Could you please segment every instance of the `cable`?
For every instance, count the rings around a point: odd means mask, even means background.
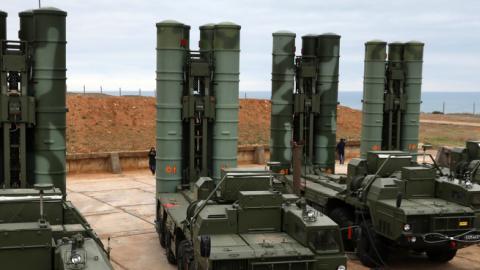
[[[367,235],[371,245],[372,246],[375,253],[380,261],[380,265],[388,268],[388,265],[383,261],[382,257],[378,251],[374,241],[373,240],[372,236],[371,236],[369,228],[366,228]],[[363,211],[360,212],[363,222],[364,223],[366,224],[366,220],[364,216]],[[374,261],[376,261],[372,259],[374,258],[370,258]]]

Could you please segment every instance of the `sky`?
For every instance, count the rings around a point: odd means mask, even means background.
[[[156,34],[155,23],[167,19],[174,19],[192,26],[190,46],[194,48],[199,39],[198,25],[230,21],[241,25],[240,91],[270,91],[271,67],[272,31],[287,30],[297,33],[296,47],[299,54],[300,38],[304,34],[334,32],[341,35],[339,91],[362,91],[364,43],[372,39],[381,39],[389,42],[417,40],[425,42],[423,91],[480,91],[480,0],[405,0],[397,1],[375,0],[235,0],[192,0],[42,0],[42,6],[52,6],[68,11],[67,24],[67,85],[69,91],[80,91],[85,84],[87,91],[98,91],[101,85],[105,91],[121,88],[127,90],[155,90],[155,50]],[[18,12],[38,7],[38,0],[0,0],[0,9],[9,13],[7,31],[9,39],[17,39],[18,23]]]

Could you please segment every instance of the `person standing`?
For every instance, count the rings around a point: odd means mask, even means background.
[[[149,168],[152,173],[152,175],[155,175],[156,165],[156,151],[154,147],[151,147],[151,148],[148,154],[149,160]]]
[[[344,164],[345,158],[345,147],[346,143],[345,139],[341,138],[336,147],[340,164]]]

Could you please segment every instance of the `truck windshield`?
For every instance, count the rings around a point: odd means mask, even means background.
[[[339,252],[341,247],[339,243],[338,230],[336,229],[327,229],[325,230],[321,230],[310,233],[308,238],[309,240],[309,246],[313,249],[318,253],[332,253]]]

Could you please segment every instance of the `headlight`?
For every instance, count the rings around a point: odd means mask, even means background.
[[[403,230],[406,232],[410,231],[411,229],[411,228],[410,224],[404,224]]]
[[[309,211],[308,210],[307,215],[309,218],[313,218],[315,216],[315,212],[313,211]]]
[[[337,270],[346,270],[346,267],[343,265],[341,265],[337,267]]]
[[[71,263],[76,265],[81,263],[82,262],[82,258],[81,255],[77,254],[73,254],[70,258]]]

